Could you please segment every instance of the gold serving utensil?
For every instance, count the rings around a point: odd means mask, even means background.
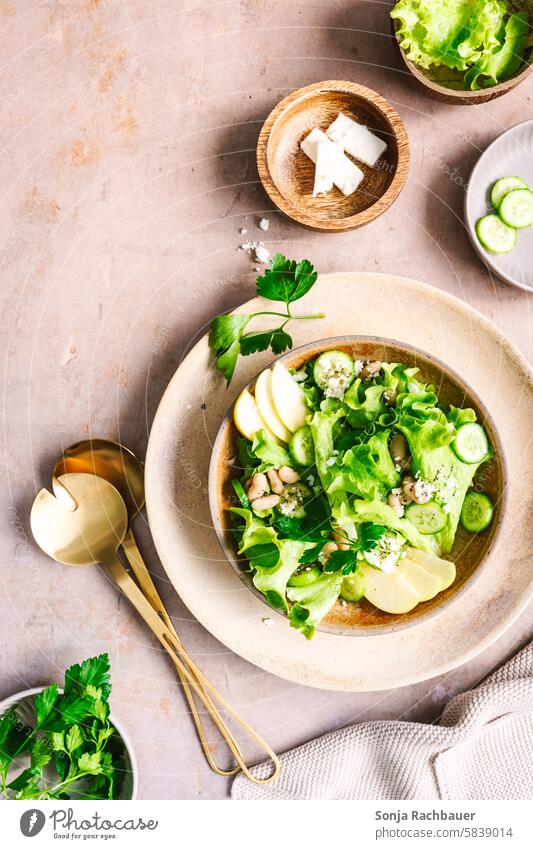
[[[136,543],[131,524],[145,504],[144,477],[144,466],[134,453],[118,442],[96,438],[82,440],[68,447],[56,461],[53,471],[53,480],[57,480],[62,474],[77,473],[86,473],[96,475],[106,480],[116,488],[124,500],[128,515],[128,527],[122,542],[122,546],[142,591],[149,602],[178,640],[180,640]],[[222,776],[231,776],[240,770],[238,766],[226,770],[217,765],[211,752],[203,724],[188,683],[179,670],[178,674],[185,693],[203,750],[210,767],[214,772]],[[197,680],[201,686],[203,676],[201,672]],[[205,697],[211,700],[208,691],[204,690]]]
[[[274,779],[279,771],[279,760],[271,748],[231,706],[200,672],[175,635],[154,609],[119,560],[117,552],[125,537],[128,526],[128,514],[124,501],[116,488],[106,480],[96,475],[81,472],[61,475],[53,480],[53,494],[44,489],[37,494],[31,510],[31,528],[38,545],[54,560],[69,565],[88,565],[94,563],[102,563],[170,656],[174,664],[201,701],[227,743],[240,769],[255,783],[265,783]],[[265,779],[256,779],[249,770],[233,736],[213,702],[213,697],[260,746],[273,762],[273,772]],[[206,698],[205,689],[209,690],[210,697]]]

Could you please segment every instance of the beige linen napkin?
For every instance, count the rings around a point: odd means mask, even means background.
[[[451,799],[529,799],[533,797],[533,642],[476,688],[453,698],[446,707],[437,726],[399,721],[377,721],[346,727],[309,742],[281,756],[281,771],[277,781],[267,785],[255,785],[240,773],[232,784],[233,799]],[[254,768],[254,774],[262,777],[268,774],[268,764],[262,764]]]

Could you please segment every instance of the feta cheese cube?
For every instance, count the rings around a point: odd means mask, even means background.
[[[344,150],[353,157],[371,167],[375,167],[376,163],[387,147],[386,143],[380,138],[374,134],[365,126],[354,121],[343,113],[339,113],[339,115],[326,131],[327,136],[333,141],[341,144]]]
[[[315,128],[309,134],[301,143],[301,150],[317,165],[318,144],[329,142],[335,152],[327,155],[332,157],[330,165],[334,170],[329,173],[333,183],[345,196],[349,196],[356,190],[364,176],[363,172],[349,159],[345,155],[339,147],[329,140],[325,134],[319,128]]]

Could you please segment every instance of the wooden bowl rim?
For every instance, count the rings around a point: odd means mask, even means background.
[[[391,25],[394,38],[404,65],[410,73],[423,87],[436,94],[442,95],[451,102],[461,101],[458,105],[468,105],[478,102],[482,102],[499,97],[509,92],[526,79],[533,70],[533,59],[524,68],[513,76],[497,85],[475,91],[467,89],[452,89],[431,80],[407,57],[398,37],[396,22],[391,18]],[[527,49],[533,52],[533,47]]]
[[[369,223],[387,210],[398,197],[406,182],[410,161],[408,136],[404,123],[392,105],[375,91],[360,84],[348,81],[328,80],[309,85],[293,91],[279,102],[270,113],[262,126],[257,143],[256,156],[258,173],[264,189],[275,205],[290,218],[301,224],[312,229],[324,232],[341,232],[354,229]],[[366,209],[353,215],[339,218],[321,219],[291,203],[281,194],[271,174],[268,164],[268,150],[271,134],[277,121],[298,102],[317,94],[328,92],[342,92],[358,96],[378,109],[389,123],[396,141],[398,152],[393,179],[382,196]]]
[[[358,637],[379,636],[411,628],[428,621],[456,602],[466,591],[470,590],[485,569],[491,553],[496,546],[501,534],[508,501],[508,466],[501,437],[493,418],[481,398],[459,374],[439,358],[415,346],[392,338],[367,335],[343,335],[314,341],[295,348],[276,358],[272,362],[289,362],[306,354],[306,361],[316,353],[341,345],[354,345],[371,342],[399,347],[413,355],[417,355],[440,368],[464,393],[466,398],[473,401],[482,413],[484,422],[488,422],[493,435],[501,470],[501,491],[498,498],[499,507],[491,540],[475,570],[453,594],[415,618],[405,620],[398,616],[399,621],[384,625],[349,628],[319,624],[316,631],[343,636]],[[218,429],[212,448],[208,474],[208,495],[209,507],[214,529],[220,546],[228,562],[243,583],[269,610],[278,614],[288,623],[288,617],[284,612],[270,606],[261,592],[257,590],[244,571],[239,566],[235,548],[228,544],[225,534],[225,528],[220,526],[219,519],[221,514],[218,481],[219,453],[228,427],[233,427],[233,401]],[[253,388],[260,372],[241,388]]]

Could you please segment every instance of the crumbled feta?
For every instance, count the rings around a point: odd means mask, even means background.
[[[297,499],[289,499],[279,503],[278,509],[283,515],[287,516],[291,516],[294,510],[300,506]]]
[[[401,472],[402,468],[402,466],[401,465],[397,463],[394,467],[397,472]]]
[[[335,398],[341,400],[343,397],[351,378],[342,373],[338,374],[333,371],[330,376],[325,378],[325,386],[324,393],[325,397]]]
[[[305,480],[306,480],[306,482],[309,486],[313,486],[315,482],[315,476],[313,475],[308,475]]]
[[[267,231],[269,228],[269,220],[265,218],[261,218],[258,224],[259,228],[264,231]]]
[[[415,394],[419,394],[419,388],[417,384],[413,383],[408,383],[407,387],[409,392]]]
[[[239,229],[239,234],[244,235],[248,234],[247,233],[247,229],[243,227]]]
[[[334,456],[332,456],[325,461],[325,465],[329,467],[333,466],[336,462],[336,457]]]
[[[416,501],[420,504],[429,502],[435,490],[434,484],[421,480],[417,480],[414,485],[414,490]]]
[[[361,371],[364,366],[364,362],[360,360],[355,360],[354,363],[354,371],[355,377],[357,377]]]
[[[306,380],[307,376],[306,372],[302,370],[301,370],[291,375],[294,381],[298,383],[303,382]]]
[[[377,543],[376,547],[370,551],[364,551],[364,559],[371,565],[387,573],[392,573],[401,555],[404,543],[403,538],[397,534],[393,533],[385,533]]]
[[[270,253],[266,247],[262,244],[258,244],[255,248],[255,260],[260,263],[267,263],[270,257]]]
[[[444,504],[443,506],[442,504],[442,509],[445,514],[449,514],[451,512],[451,508],[450,505],[446,504]]]

